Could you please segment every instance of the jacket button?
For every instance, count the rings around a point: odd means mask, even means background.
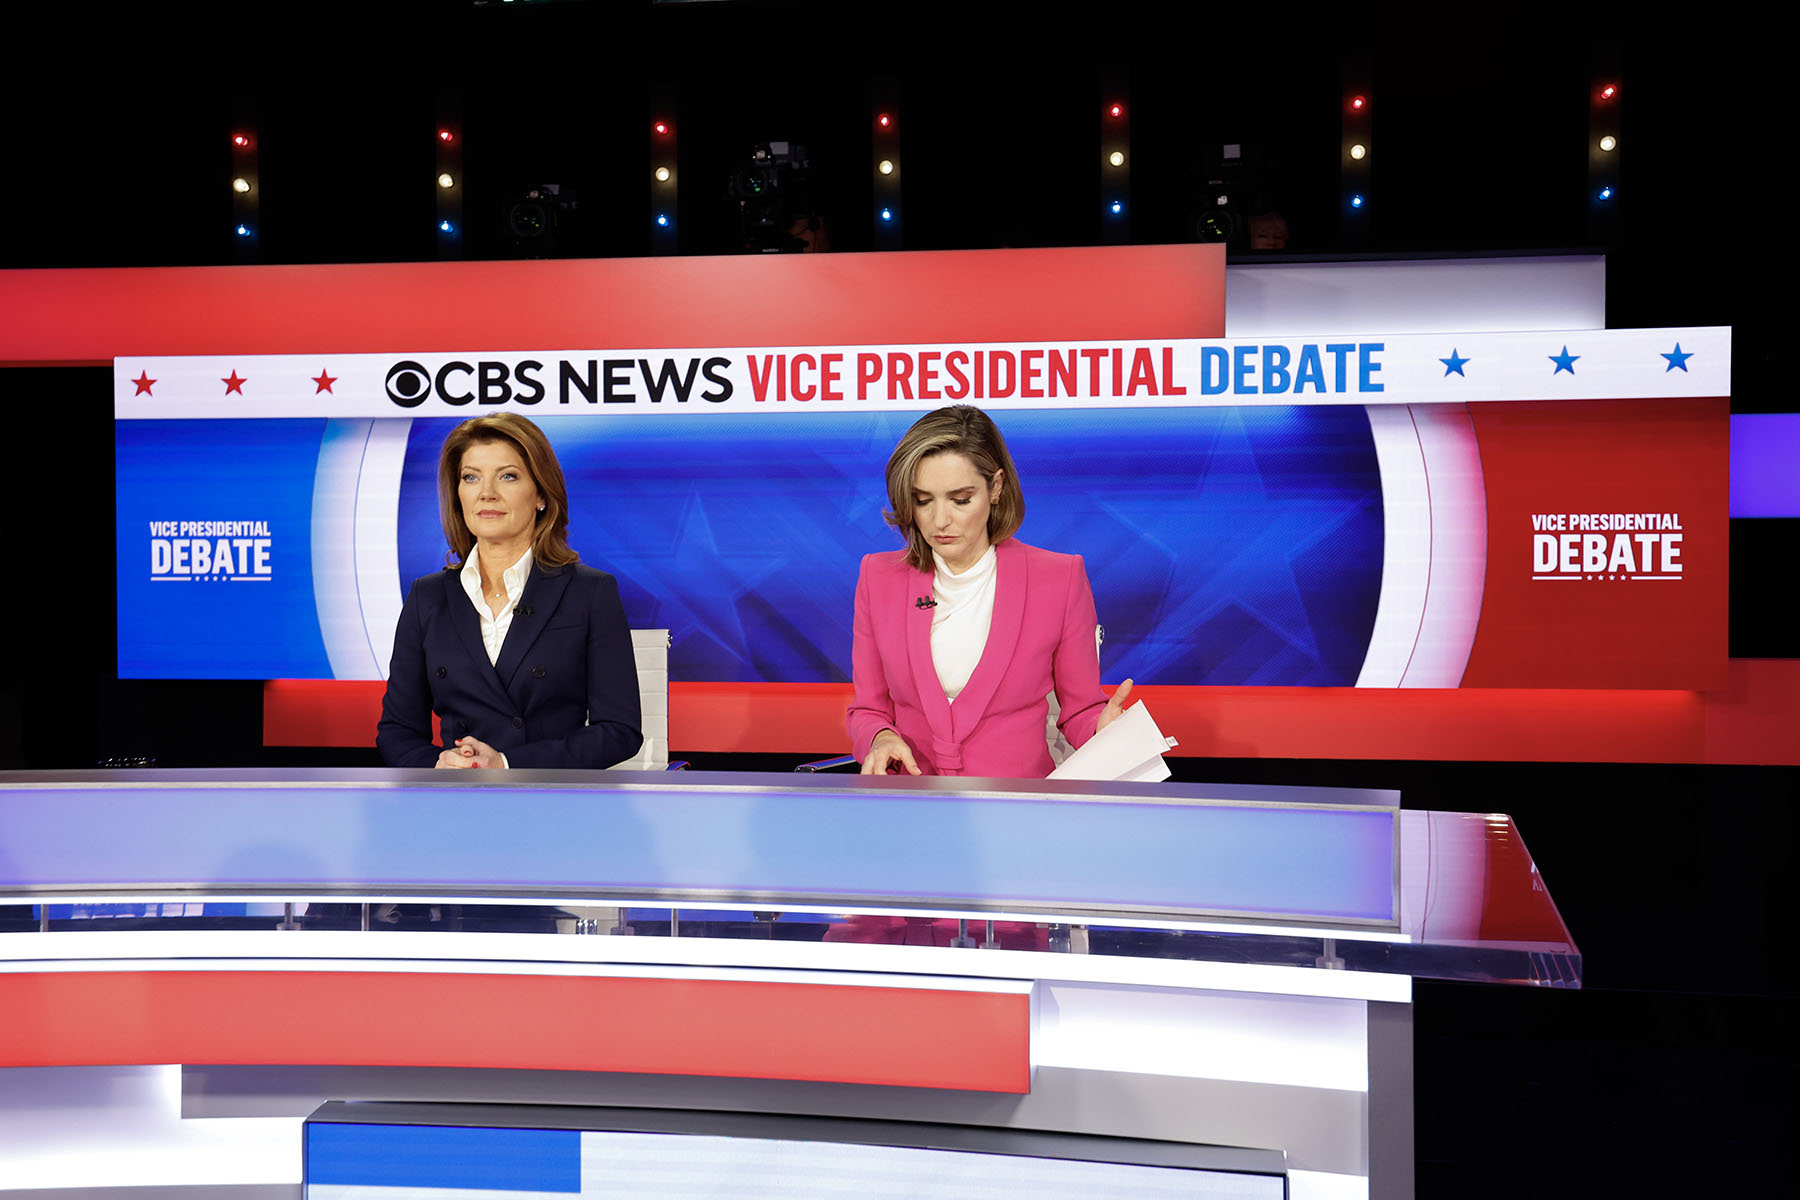
[[[540,666],[536,666],[532,668],[532,676],[540,679],[545,677],[546,671],[544,667]]]
[[[523,724],[522,718],[514,717],[511,722],[514,729],[522,728]]]
[[[442,679],[447,676],[447,669],[441,666],[436,669],[436,674],[437,678]]]

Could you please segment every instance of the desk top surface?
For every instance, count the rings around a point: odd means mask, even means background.
[[[686,772],[140,771],[0,774],[0,899],[48,904],[173,899],[559,902],[710,910],[748,920],[754,911],[1005,919],[1119,931],[1120,952],[1167,956],[1198,936],[1255,959],[1283,961],[1329,937],[1352,967],[1461,978],[1485,954],[1475,976],[1566,983],[1579,979],[1579,955],[1509,817],[1399,811],[1395,792],[1347,789]]]

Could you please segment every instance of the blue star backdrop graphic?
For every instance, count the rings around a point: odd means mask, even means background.
[[[1555,356],[1547,356],[1555,365],[1552,375],[1566,371],[1573,375],[1574,371],[1573,363],[1581,357],[1580,355],[1571,355],[1565,343],[1560,354]]]
[[[1445,378],[1453,373],[1466,378],[1463,369],[1464,365],[1472,360],[1467,357],[1459,357],[1457,349],[1453,347],[1451,357],[1443,358],[1437,360],[1445,365]]]
[[[1673,353],[1663,353],[1659,356],[1666,358],[1667,362],[1665,373],[1677,368],[1681,369],[1684,373],[1688,373],[1687,360],[1693,356],[1693,352],[1683,352],[1678,341],[1674,347]]]
[[[1352,685],[1361,667],[1379,595],[1383,540],[1380,478],[1366,413],[1358,406],[1006,412],[996,415],[1016,462],[1027,505],[1022,541],[1084,557],[1105,637],[1101,666],[1107,682]],[[805,413],[773,418],[764,414],[542,420],[570,483],[571,541],[585,562],[615,574],[632,625],[671,628],[673,680],[847,681],[855,585],[861,556],[903,544],[883,520],[885,463],[917,413]],[[438,446],[455,421],[419,419],[413,425],[400,492],[399,563],[405,581],[443,565],[433,480]]]

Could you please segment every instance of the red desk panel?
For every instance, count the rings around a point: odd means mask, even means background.
[[[1022,993],[759,981],[434,972],[104,970],[0,974],[0,1067],[149,1064],[359,1065],[542,1069],[804,1080],[1024,1094],[1030,1091],[1030,997]]]

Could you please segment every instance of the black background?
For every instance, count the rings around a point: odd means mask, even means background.
[[[1788,137],[1795,19],[1656,5],[1564,9],[1421,10],[1411,19],[1273,6],[639,3],[204,4],[9,14],[9,69],[0,84],[0,268],[232,263],[229,135],[239,114],[255,114],[261,174],[260,262],[410,261],[435,257],[433,135],[442,102],[462,112],[468,256],[516,254],[500,225],[506,201],[533,184],[560,183],[581,201],[555,252],[603,257],[648,253],[648,131],[658,93],[676,96],[682,251],[730,252],[736,231],[724,184],[757,142],[789,138],[810,148],[813,194],[838,251],[871,248],[870,86],[881,75],[898,81],[907,249],[1095,244],[1100,238],[1101,70],[1126,68],[1132,121],[1132,241],[1191,241],[1218,146],[1233,141],[1290,228],[1294,256],[1341,250],[1340,103],[1347,62],[1367,61],[1372,114],[1369,251],[1390,254],[1603,250],[1610,326],[1734,325],[1734,412],[1793,410],[1794,247]],[[1416,1012],[1420,1194],[1648,1192],[1774,1179],[1796,1070],[1793,872],[1795,768],[1178,759],[1179,778],[1401,787],[1407,807],[1512,813],[1586,958],[1580,992],[1420,984]],[[116,681],[111,538],[113,495],[109,373],[101,368],[0,369],[0,410],[10,417],[11,672],[0,698],[0,767],[82,768],[107,755],[153,755],[162,766],[373,764],[373,752],[263,748],[256,682]],[[1737,657],[1800,657],[1790,602],[1776,582],[1800,545],[1793,520],[1733,521],[1732,650]],[[1611,219],[1596,221],[1587,178],[1588,90],[1609,63],[1621,84],[1620,190]],[[694,755],[695,766],[789,768],[785,757]]]

